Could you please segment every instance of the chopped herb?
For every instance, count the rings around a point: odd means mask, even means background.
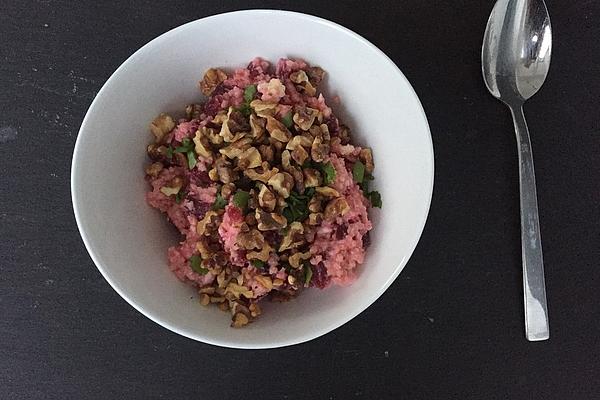
[[[246,103],[250,103],[253,99],[257,91],[257,89],[256,85],[250,85],[246,87],[244,91],[244,99]]]
[[[331,183],[335,180],[336,174],[336,173],[335,169],[331,163],[331,162],[326,163],[328,164],[320,164],[320,168],[322,173],[323,173],[324,179],[324,184],[327,185]]]
[[[245,103],[244,102],[241,106],[236,109],[238,111],[243,115],[246,117],[249,117],[252,111],[252,109],[249,104]]]
[[[196,166],[197,162],[196,156],[194,151],[192,150],[191,150],[187,152],[188,165],[190,169],[192,169]]]
[[[194,272],[195,272],[201,275],[205,275],[210,271],[207,269],[202,267],[201,257],[198,255],[192,255],[189,260],[190,266]]]
[[[220,193],[217,195],[215,200],[211,207],[212,210],[214,211],[225,208],[226,204],[227,206],[227,201],[222,197]]]
[[[176,194],[175,199],[176,203],[178,204],[182,202],[183,198],[185,198],[186,194],[185,191],[181,190]]]
[[[310,188],[305,188],[304,195],[310,198],[312,198],[315,193],[315,188],[313,187],[308,187]]]
[[[174,151],[173,147],[170,144],[167,148],[166,153],[166,155],[168,159],[172,159]]]
[[[305,278],[305,286],[308,286],[310,283],[312,278],[313,272],[311,267],[309,267],[311,266],[307,264],[304,266]]]
[[[381,208],[382,206],[382,201],[380,193],[376,191],[375,191],[368,193],[368,196],[372,206],[374,207]]]
[[[354,181],[359,184],[363,183],[365,176],[365,166],[359,159],[353,166],[352,172]]]
[[[266,264],[264,261],[256,259],[255,259],[251,261],[251,264],[255,267],[259,269],[263,269],[264,268]]]
[[[234,205],[243,210],[247,208],[249,197],[249,193],[245,191],[241,190],[239,190],[234,194],[233,199],[233,201]]]
[[[293,122],[292,113],[291,111],[282,117],[281,121],[288,129],[292,127],[293,126]]]
[[[194,144],[189,138],[185,138],[181,141],[182,145],[178,147],[176,147],[174,151],[178,153],[187,153],[192,150],[194,149]]]
[[[302,221],[307,218],[309,214],[308,205],[311,199],[314,194],[314,188],[309,188],[301,195],[295,191],[290,191],[290,196],[286,199],[287,207],[283,210],[282,214],[287,220],[289,224],[296,221]]]

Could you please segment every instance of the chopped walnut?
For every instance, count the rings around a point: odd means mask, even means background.
[[[264,236],[258,230],[254,229],[246,232],[239,233],[236,240],[238,245],[247,250],[260,249],[264,246]]]
[[[254,147],[250,147],[238,156],[238,167],[244,170],[250,168],[256,168],[262,165],[262,161],[261,156],[258,150]]]
[[[298,107],[296,112],[293,117],[293,121],[303,130],[306,131],[310,129],[314,122],[318,112],[318,110],[312,108],[306,107]]]
[[[197,242],[196,247],[202,259],[208,259],[212,257],[212,252],[207,246],[204,242],[205,241],[201,240]],[[206,230],[206,223],[202,229]],[[196,227],[197,231],[198,231],[198,226]]]
[[[163,169],[164,167],[162,163],[160,162],[154,162],[146,167],[145,170],[146,174],[154,178],[156,178]]]
[[[277,103],[270,102],[266,102],[261,100],[254,100],[250,103],[250,107],[253,109],[257,116],[264,118],[271,117],[275,115]]]
[[[313,196],[309,202],[308,208],[311,213],[317,213],[322,211],[322,207],[323,199],[321,196]]]
[[[298,269],[302,267],[302,262],[311,258],[311,255],[309,251],[302,253],[301,252],[295,253],[290,256],[289,255],[288,261],[291,266],[296,269]]]
[[[211,123],[214,125],[222,125],[227,119],[227,115],[229,110],[225,111],[226,110],[221,110],[212,119]]]
[[[243,138],[219,150],[219,152],[228,158],[233,159],[238,157],[246,150],[251,147],[252,139],[250,138]]]
[[[151,122],[150,127],[151,131],[155,137],[155,143],[162,143],[166,135],[172,131],[175,127],[175,122],[171,116],[165,113],[161,113]]]
[[[321,185],[322,183],[322,179],[321,174],[318,170],[311,168],[306,168],[303,170],[304,178],[304,185],[306,188],[311,187],[317,187]]]
[[[166,161],[167,157],[166,153],[168,149],[164,146],[160,146],[154,143],[147,146],[147,153],[149,158],[154,161],[159,161],[165,159]]]
[[[206,137],[209,141],[211,143],[214,145],[221,145],[224,141],[222,136],[220,136],[219,131],[216,129],[203,126],[198,129],[201,135]]]
[[[232,293],[236,298],[240,298],[242,295],[247,298],[250,299],[254,297],[254,293],[245,286],[231,282],[227,285],[225,293]]]
[[[292,138],[287,144],[285,149],[292,150],[293,150],[300,146],[307,148],[310,148],[312,144],[313,140],[313,138],[308,136],[298,135]]]
[[[268,163],[263,162],[262,166],[260,168],[252,169],[248,169],[244,171],[244,175],[245,175],[250,179],[254,181],[258,181],[266,183],[274,176],[280,171],[276,168],[270,169]]]
[[[290,80],[296,84],[297,91],[304,92],[310,96],[314,96],[316,93],[316,89],[309,80],[309,79],[305,71],[301,70],[294,72],[290,74]]]
[[[183,180],[179,177],[175,177],[169,182],[167,186],[161,187],[160,190],[163,194],[167,196],[176,195],[181,189],[183,185]]]
[[[339,135],[340,143],[344,145],[349,143],[350,141],[350,130],[347,126],[342,124],[341,126],[340,124],[340,129],[338,135]]]
[[[288,198],[291,190],[294,183],[293,177],[289,173],[285,172],[278,172],[268,180],[268,183],[273,189],[276,192],[284,198]]]
[[[304,176],[300,167],[292,167],[289,171],[293,178],[295,190],[299,193],[303,193],[305,189],[304,182]]]
[[[325,75],[325,71],[321,68],[316,66],[308,68],[307,73],[309,80],[315,87],[319,85],[323,79]]]
[[[295,71],[290,74],[290,80],[294,83],[299,84],[304,82],[308,82],[308,77],[305,71],[301,70],[297,70],[299,71]]]
[[[210,296],[207,294],[201,294],[199,300],[201,305],[207,306],[210,302]]]
[[[246,258],[249,260],[261,260],[259,261],[267,262],[273,249],[269,244],[265,243],[260,251],[260,252],[253,251],[247,253]]]
[[[209,170],[208,174],[210,179],[215,182],[219,180],[219,176],[216,168],[212,168],[214,169]]]
[[[230,183],[224,184],[221,188],[221,196],[226,199],[230,197],[236,189],[235,184],[231,182]]]
[[[325,186],[323,187],[318,187],[315,189],[317,193],[326,198],[332,198],[339,197],[340,195],[338,191],[330,187]]]
[[[262,311],[259,305],[255,303],[251,303],[249,306],[249,310],[251,314],[252,317],[255,318],[261,315]]]
[[[186,106],[185,110],[186,116],[188,120],[196,119],[200,119],[201,115],[203,111],[203,106],[200,104],[191,104]]]
[[[287,226],[287,222],[286,218],[281,215],[274,213],[270,213],[257,209],[255,213],[255,217],[258,223],[258,229],[262,231],[275,230],[283,229]]]
[[[206,286],[208,287],[204,287],[200,289],[199,288],[199,293],[202,294],[207,294],[211,295],[215,293],[215,288],[211,286]]]
[[[281,154],[281,162],[282,166],[285,171],[290,171],[292,167],[291,164],[291,155],[290,151],[286,149]]]
[[[226,120],[222,123],[221,129],[219,133],[223,138],[225,142],[235,142],[243,137],[250,132],[251,128],[249,123],[243,115],[232,107],[230,107],[227,116]]]
[[[215,161],[215,166],[220,181],[226,184],[234,181],[235,175],[233,170],[231,167],[231,163],[221,157]]]
[[[253,278],[269,291],[272,290],[273,286],[272,280],[271,278],[267,276],[258,275]]]
[[[247,316],[242,313],[238,313],[234,315],[231,326],[235,328],[240,328],[248,324],[249,320]]]
[[[302,146],[298,146],[292,151],[291,155],[298,165],[303,165],[305,161],[309,158],[309,155],[307,151]]]
[[[206,72],[203,78],[200,82],[200,88],[203,94],[207,96],[210,96],[218,85],[227,79],[227,75],[220,69],[210,68]]]
[[[316,137],[313,142],[311,148],[311,156],[314,161],[319,162],[323,162],[325,158],[329,152],[329,145],[325,144],[321,138],[322,137]]]
[[[359,159],[364,163],[366,171],[369,173],[373,173],[374,166],[372,152],[370,148],[362,148],[359,154]]]
[[[296,221],[290,224],[287,232],[283,238],[279,250],[279,252],[298,247],[304,243],[304,228],[301,223]]]
[[[325,218],[330,219],[334,217],[341,216],[345,215],[350,209],[350,208],[347,202],[344,198],[335,198],[328,203],[325,209],[324,216]]]
[[[193,139],[195,146],[195,150],[197,154],[205,158],[209,158],[213,156],[208,138],[202,134],[201,130],[197,130],[195,136]]]
[[[265,211],[272,212],[275,208],[277,200],[274,194],[270,191],[266,185],[262,185],[262,186],[258,195],[259,204]]]
[[[284,124],[273,117],[267,117],[266,128],[269,133],[271,137],[281,142],[286,143],[292,138],[292,134],[290,132]]]
[[[250,124],[252,137],[256,140],[258,140],[263,136],[265,129],[266,124],[266,120],[255,115],[256,114],[251,114],[250,117]]]
[[[265,144],[259,146],[259,151],[263,160],[272,163],[274,160],[275,150],[274,152],[273,146]]]
[[[310,213],[308,217],[308,224],[314,226],[321,224],[321,223],[323,219],[323,214],[321,213],[316,213],[312,212],[314,213]]]
[[[208,235],[213,231],[209,228],[214,228],[216,224],[218,216],[217,212],[213,211],[208,211],[200,221],[199,220],[196,227],[196,231],[199,236]]]
[[[245,215],[245,223],[249,226],[253,226],[257,224],[256,218],[255,218],[254,214],[250,214],[252,213]]]

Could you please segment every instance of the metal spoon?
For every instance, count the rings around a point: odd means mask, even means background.
[[[526,338],[531,341],[545,340],[549,338],[549,329],[543,263],[534,169],[529,133],[523,111],[523,103],[538,91],[546,78],[550,63],[551,49],[551,29],[549,15],[543,0],[498,0],[489,18],[484,37],[482,52],[482,70],[485,83],[491,94],[506,104],[510,110],[513,118],[518,147],[520,188],[521,230]]]

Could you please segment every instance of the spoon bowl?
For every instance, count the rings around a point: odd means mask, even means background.
[[[540,89],[546,78],[550,66],[552,39],[550,20],[546,6],[542,0],[498,0],[491,13],[485,33],[482,54],[482,67],[484,80],[488,89],[495,97],[508,104],[519,104],[530,98]]]

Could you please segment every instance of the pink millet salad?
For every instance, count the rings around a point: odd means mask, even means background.
[[[296,296],[307,287],[326,288],[331,285],[349,285],[356,279],[358,266],[363,263],[372,225],[368,213],[370,207],[382,207],[379,193],[368,189],[374,167],[371,149],[351,144],[349,129],[335,117],[318,88],[324,76],[324,71],[301,60],[280,59],[273,70],[269,62],[256,57],[248,66],[228,74],[219,69],[209,69],[198,86],[207,98],[204,103],[187,105],[184,118],[177,120],[162,112],[149,126],[156,140],[146,149],[152,162],[146,168],[146,176],[151,188],[146,196],[148,203],[163,212],[180,232],[182,241],[167,251],[169,267],[178,278],[197,287],[202,305],[215,304],[232,315],[232,326],[241,327],[256,319],[261,312],[258,302],[264,299],[284,301]]]

